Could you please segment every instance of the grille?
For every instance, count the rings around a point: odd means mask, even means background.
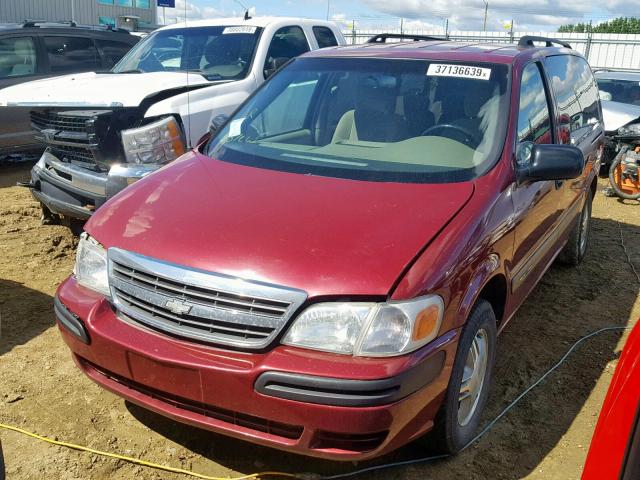
[[[106,371],[81,357],[77,357],[83,366],[108,379],[151,398],[159,400],[174,407],[231,424],[292,440],[299,439],[303,432],[303,427],[299,426],[286,424],[205,404],[197,402],[156,390],[110,372]]]
[[[72,132],[81,132],[83,133],[87,131],[86,122],[87,118],[64,115],[54,112],[47,112],[31,111],[31,122],[37,130],[49,129]]]
[[[92,151],[82,147],[57,145],[51,149],[53,155],[62,160],[74,163],[78,163],[95,165],[95,160]]]
[[[282,329],[289,318],[306,298],[306,294],[300,291],[277,286],[254,283],[220,275],[169,264],[118,249],[109,249],[109,273],[113,303],[124,317],[172,335],[198,341],[250,348],[262,348],[268,345]]]

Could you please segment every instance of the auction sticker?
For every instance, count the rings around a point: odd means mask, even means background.
[[[222,33],[223,34],[251,34],[255,33],[257,27],[253,26],[231,26],[229,27],[225,27]]]
[[[439,64],[433,63],[428,66],[427,76],[438,76],[449,77],[468,78],[482,80],[489,80],[491,73],[491,69],[472,66],[453,64]]]

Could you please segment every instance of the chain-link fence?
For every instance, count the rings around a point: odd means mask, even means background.
[[[539,32],[514,32],[510,31],[500,32],[465,31],[444,31],[408,30],[404,29],[402,33],[407,34],[436,36],[462,42],[516,43],[520,37],[525,35],[550,36],[567,42],[575,49],[586,57],[593,68],[609,68],[629,70],[640,70],[640,35],[626,34],[569,33]],[[393,30],[365,30],[355,29],[342,32],[349,44],[358,44],[366,42],[372,36],[382,33],[401,33],[399,29]]]

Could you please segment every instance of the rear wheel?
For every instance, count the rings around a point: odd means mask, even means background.
[[[495,356],[497,334],[495,313],[487,300],[479,299],[463,328],[444,402],[437,416],[434,428],[427,438],[428,445],[439,452],[448,453],[457,453],[474,438],[487,400]]]
[[[592,201],[592,195],[589,189],[586,194],[585,202],[577,223],[573,228],[566,244],[558,256],[558,261],[565,264],[575,266],[581,263],[585,256],[588,248],[591,223]]]

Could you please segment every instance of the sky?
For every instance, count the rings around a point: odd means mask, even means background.
[[[350,28],[354,20],[357,28],[398,28],[402,17],[405,29],[437,30],[443,28],[447,18],[450,30],[482,30],[486,0],[176,0],[176,9],[165,9],[166,23],[184,19],[185,9],[188,19],[241,15],[244,11],[241,3],[257,15],[271,15],[316,18],[329,18],[341,24],[343,28]],[[561,24],[591,21],[595,24],[620,16],[640,16],[640,0],[538,0],[534,3],[512,0],[488,0],[487,30],[497,31],[507,29],[513,19],[515,31],[556,31]],[[159,8],[158,18],[160,24],[163,20],[163,9]]]

